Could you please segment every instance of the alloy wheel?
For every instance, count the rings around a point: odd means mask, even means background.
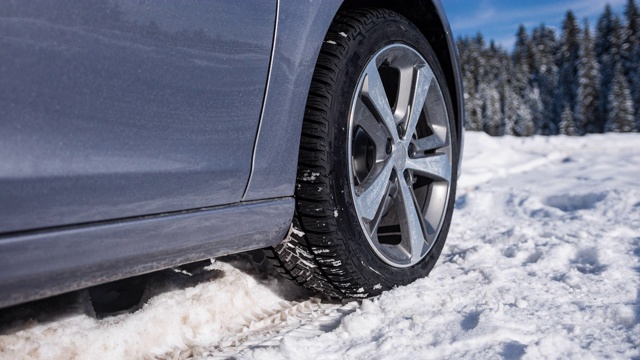
[[[366,237],[376,254],[386,263],[395,267],[409,267],[418,263],[427,255],[437,239],[443,224],[451,187],[452,169],[451,134],[446,103],[440,86],[430,65],[415,49],[402,44],[391,44],[377,51],[367,64],[360,77],[352,102],[349,121],[349,137],[348,150],[351,193],[359,222]]]

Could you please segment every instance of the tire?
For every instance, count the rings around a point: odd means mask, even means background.
[[[399,14],[383,9],[358,9],[339,13],[329,30],[318,59],[309,94],[302,131],[295,195],[296,205],[291,231],[283,243],[266,251],[267,256],[284,276],[310,289],[338,298],[366,298],[400,285],[405,285],[428,275],[439,257],[448,233],[454,206],[457,171],[458,147],[451,101],[444,74],[435,54],[427,40],[413,24]]]

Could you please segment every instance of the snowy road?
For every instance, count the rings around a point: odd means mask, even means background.
[[[35,320],[23,319],[0,326],[0,358],[17,359],[182,357],[260,359],[532,359],[601,358],[640,359],[640,135],[597,135],[580,138],[490,138],[483,134],[467,133],[463,177],[460,182],[452,230],[440,260],[430,277],[358,304],[343,304],[321,301],[278,278],[266,274],[244,257],[212,263],[205,281],[189,281],[189,275],[168,276],[151,284],[147,304],[136,313],[95,320],[83,314],[80,300],[52,309],[45,308]]]

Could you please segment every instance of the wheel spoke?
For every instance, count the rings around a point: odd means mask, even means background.
[[[442,216],[446,205],[447,199],[448,184],[440,183],[434,183],[429,187],[427,199],[422,210],[427,237],[427,240],[430,244],[434,240],[441,222]]]
[[[409,158],[406,162],[406,168],[412,170],[416,173],[433,179],[449,182],[451,178],[451,164],[448,155],[444,154],[437,154],[421,158]]]
[[[384,215],[385,208],[392,199],[388,196],[390,192],[390,187],[388,187],[385,195],[382,200],[379,208],[377,212],[371,220],[368,225],[369,229],[369,235],[372,236],[377,233],[379,226]]]
[[[410,248],[411,257],[411,261],[421,258],[423,248],[426,242],[423,224],[422,216],[418,211],[416,204],[415,197],[412,190],[403,177],[398,179],[402,206],[401,227],[403,231],[403,236],[408,240],[408,244]]]
[[[382,151],[385,149],[388,137],[387,133],[382,125],[375,119],[366,106],[361,100],[357,100],[358,102],[356,109],[356,114],[354,120],[354,124],[361,127],[369,136],[378,148]]]
[[[396,128],[396,124],[392,113],[378,69],[375,61],[371,61],[365,70],[366,76],[362,89],[362,94],[372,108],[371,110],[385,126],[395,142],[399,140]]]
[[[427,137],[420,139],[414,141],[413,143],[415,146],[417,151],[420,152],[435,150],[439,149],[447,145],[446,140],[442,138],[436,134],[434,134]]]
[[[361,187],[365,189],[362,194],[356,197],[356,201],[358,201],[360,210],[360,214],[364,219],[373,220],[384,199],[388,192],[388,189],[390,182],[389,180],[393,169],[393,163],[389,159],[378,172],[373,169],[372,174],[376,174],[365,180]],[[380,165],[375,166],[379,167]]]
[[[439,129],[441,133],[446,131],[449,121],[442,89],[438,86],[434,86],[427,94],[425,110],[428,112],[427,120],[436,133]]]
[[[417,125],[429,91],[429,89],[434,78],[434,75],[430,68],[426,66],[421,66],[417,68],[415,76],[415,83],[412,90],[412,98],[409,121],[408,121],[406,134],[404,138],[406,142],[409,142],[415,133]]]

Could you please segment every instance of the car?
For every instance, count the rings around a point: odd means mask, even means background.
[[[197,1],[31,0],[0,2],[0,308],[227,254],[262,248],[281,274],[312,290],[338,298],[366,298],[426,276],[434,266],[447,238],[452,216],[463,138],[463,93],[457,51],[442,4],[437,0],[289,0]]]

